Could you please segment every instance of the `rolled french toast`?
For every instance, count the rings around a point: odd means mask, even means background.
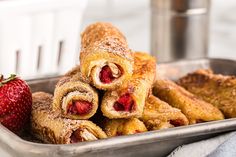
[[[178,84],[180,85],[190,92],[194,94],[200,98],[212,104],[222,111],[226,118],[232,118],[236,117],[236,77],[234,76],[229,76],[218,74],[214,74],[212,70],[208,69],[207,70],[203,69],[200,69],[183,77],[179,79]]]
[[[104,90],[111,90],[116,88],[126,81],[130,78],[133,72],[133,53],[129,48],[126,40],[123,34],[115,27],[109,23],[105,23],[100,22],[89,25],[81,35],[81,50],[80,57],[81,71],[84,76],[89,79],[91,84],[93,84],[96,88]]]
[[[171,106],[167,103],[152,95],[151,95],[146,99],[146,103],[145,105],[143,114],[141,119],[142,119],[148,130],[156,130],[169,128],[187,125],[189,124],[189,122],[186,116],[178,109]]]
[[[67,118],[74,119],[88,119],[92,117],[96,112],[98,107],[98,94],[95,88],[88,84],[86,78],[85,78],[81,75],[79,66],[77,66],[63,76],[58,82],[55,88],[53,100],[53,109],[60,112],[62,116]]]
[[[31,117],[31,127],[32,135],[46,143],[57,144],[67,144],[80,142],[85,141],[90,141],[99,139],[108,138],[107,137],[104,131],[96,125],[90,121],[86,120],[73,120],[61,117],[59,112],[54,112],[51,107],[53,96],[50,94],[42,92],[35,92],[37,93],[33,93],[33,103]]]
[[[156,62],[155,58],[151,56],[146,53],[137,52],[135,53],[134,54],[134,72],[130,80],[126,82],[118,88],[112,91],[106,91],[103,97],[101,105],[101,109],[103,113],[103,115],[109,118],[129,118],[134,117],[138,118],[142,116],[143,110],[145,103],[145,101],[151,90],[152,85],[154,81],[156,72]]]
[[[198,98],[194,95],[183,88],[179,86],[173,82],[169,80],[163,79],[157,79],[155,83],[154,84],[153,90],[153,94],[170,105],[174,107],[178,108],[183,112],[181,113],[185,114],[188,119],[190,124],[193,124],[201,122],[211,121],[216,120],[220,120],[224,119],[224,116],[219,109],[215,107],[211,104],[204,101]]]
[[[132,118],[130,119],[106,119],[104,123],[104,130],[106,133],[108,137],[118,136],[123,135],[129,135],[144,132],[148,131],[143,122],[136,118]]]

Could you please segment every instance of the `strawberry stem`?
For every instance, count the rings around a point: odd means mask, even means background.
[[[16,77],[16,75],[15,74],[11,74],[9,78],[8,76],[8,78],[4,80],[3,75],[0,75],[0,87],[9,82],[10,81],[14,80]]]
[[[3,79],[3,76],[4,75],[0,74],[0,83]]]

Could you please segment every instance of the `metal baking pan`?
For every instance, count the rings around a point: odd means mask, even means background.
[[[42,144],[28,141],[14,134],[1,125],[0,126],[0,147],[9,153],[13,156],[26,157],[64,157],[62,156],[71,157],[106,156],[123,157],[134,156],[138,157],[145,156],[158,156],[160,157],[168,155],[173,149],[180,145],[204,139],[215,136],[221,133],[236,130],[236,118],[230,119],[186,126],[156,131],[151,131],[149,132],[126,136],[122,136],[89,142],[82,142],[77,144],[63,145]],[[236,61],[221,59],[200,59],[198,60],[186,60],[170,63],[159,64],[157,69],[159,77],[167,77],[174,80],[188,73],[200,68],[212,68],[217,73],[236,75]],[[40,91],[53,92],[54,86],[59,77],[48,77],[48,78],[29,80],[28,81],[31,87],[32,91]]]

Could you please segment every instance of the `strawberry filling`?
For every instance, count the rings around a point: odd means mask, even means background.
[[[137,133],[141,133],[143,132],[139,130],[135,130],[135,134]]]
[[[80,135],[80,130],[77,130],[73,132],[70,138],[70,143],[76,143],[84,141],[83,140],[81,136]]]
[[[67,112],[71,114],[79,115],[83,115],[89,113],[92,109],[92,104],[86,101],[85,101],[79,100],[81,101],[73,101],[67,105],[69,106]]]
[[[170,120],[170,124],[174,125],[175,127],[180,126],[182,126],[184,124],[183,120],[179,119],[175,119],[177,120]]]
[[[103,67],[100,73],[99,77],[101,81],[102,82],[106,84],[108,84],[112,82],[115,78],[112,73],[112,72],[111,68],[107,65]]]
[[[142,133],[143,131],[138,130],[134,130],[133,134]],[[122,132],[118,132],[117,131],[116,136],[122,136],[124,134]]]
[[[121,136],[124,135],[120,132],[117,132],[116,135],[117,136]]]
[[[116,111],[124,111],[131,112],[133,109],[135,105],[135,103],[133,99],[129,93],[125,93],[127,94],[122,95],[114,104],[113,106]]]

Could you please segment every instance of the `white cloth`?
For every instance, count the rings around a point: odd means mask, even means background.
[[[235,150],[236,144],[236,132],[235,134],[219,146],[218,148],[208,155],[208,157],[235,157],[236,155],[236,148]]]
[[[211,154],[211,157],[214,157],[213,153],[214,154],[220,148],[222,148],[219,146],[228,140],[235,135],[236,135],[236,132],[232,132],[230,133],[224,134],[216,137],[189,144],[177,147],[168,157],[190,157],[188,156],[195,157],[205,157]],[[236,146],[236,142],[235,140],[235,144]]]

